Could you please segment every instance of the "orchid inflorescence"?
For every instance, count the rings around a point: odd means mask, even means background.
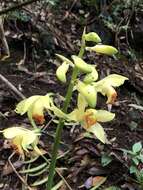
[[[42,125],[45,121],[44,114],[45,111],[59,118],[63,118],[67,122],[74,122],[81,125],[87,132],[92,133],[102,142],[106,144],[107,140],[106,134],[100,123],[109,121],[114,120],[115,114],[105,110],[96,110],[97,96],[100,92],[103,96],[107,96],[106,104],[114,104],[117,97],[117,93],[114,87],[118,87],[123,84],[125,80],[129,79],[125,77],[117,74],[112,74],[98,81],[98,73],[95,65],[87,64],[80,56],[72,55],[71,60],[59,54],[56,54],[57,58],[62,62],[58,68],[56,72],[56,76],[62,83],[66,83],[67,80],[66,77],[69,67],[75,68],[78,70],[78,74],[84,74],[83,80],[77,78],[74,82],[74,86],[73,91],[78,91],[77,100],[77,105],[75,109],[70,113],[65,113],[59,108],[55,104],[53,98],[53,94],[49,93],[45,95],[35,95],[30,97],[23,100],[17,105],[15,110],[17,114],[24,115],[26,112],[31,123],[34,128],[34,130],[31,130],[20,127],[13,127],[3,130],[4,137],[8,139],[12,139],[13,144],[15,144],[19,150],[20,153],[27,150],[27,146],[37,147],[38,140],[38,136],[40,136],[40,130],[38,133],[34,131],[37,128],[37,123]],[[103,54],[111,56],[115,55],[118,52],[117,49],[111,46],[101,44],[101,40],[99,36],[94,32],[92,32],[85,34],[85,31],[82,37],[85,44],[85,50],[89,51],[93,51],[99,54]],[[96,45],[92,47],[86,47],[86,42],[91,41],[96,43]],[[28,139],[30,135],[32,138]]]

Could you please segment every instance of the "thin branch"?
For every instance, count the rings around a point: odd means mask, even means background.
[[[17,96],[21,98],[19,99],[25,99],[26,98],[15,86],[11,83],[1,74],[0,75],[0,80],[4,82],[16,95],[19,95]]]
[[[0,11],[0,15],[7,14],[8,12],[15,11],[17,9],[23,8],[22,7],[33,3],[34,2],[41,1],[39,0],[28,0],[28,1],[15,5],[9,8],[7,8],[3,10]]]
[[[9,156],[8,161],[11,167],[15,173],[25,186],[25,188],[26,186],[28,190],[32,190],[32,188],[28,186],[27,182],[23,179],[23,178],[17,171],[11,161],[12,158],[15,154],[15,152],[14,152]]]

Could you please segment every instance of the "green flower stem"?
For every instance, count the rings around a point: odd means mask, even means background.
[[[59,122],[59,123],[56,130],[55,140],[53,149],[52,154],[51,162],[49,170],[49,175],[47,185],[47,190],[51,190],[52,189],[54,174],[55,174],[55,170],[57,155],[60,142],[61,138],[62,131],[64,124],[64,119],[60,119]],[[71,99],[74,86],[76,80],[78,75],[78,68],[74,67],[70,83],[68,87],[68,89],[66,95],[65,100],[62,111],[65,113],[67,113],[67,110]],[[85,41],[83,37],[82,38],[82,42],[79,54],[77,55],[81,58],[82,58],[84,53],[85,47]],[[84,33],[83,34],[84,36]]]

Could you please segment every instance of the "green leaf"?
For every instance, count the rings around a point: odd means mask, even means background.
[[[35,187],[33,186],[38,186],[43,184],[47,182],[48,180],[48,176],[44,177],[43,179],[35,181],[32,185],[31,183],[31,186]]]
[[[98,123],[96,123],[96,124],[92,126],[87,129],[85,129],[89,132],[93,133],[96,137],[98,139],[103,143],[105,144],[106,142],[107,141],[105,132],[102,126]]]
[[[101,159],[101,163],[103,167],[107,166],[108,164],[112,162],[112,157],[108,155],[104,154],[105,155],[102,155]]]
[[[135,157],[136,158],[132,158],[132,160],[136,166],[139,164],[139,160]]]
[[[139,154],[141,155],[136,156],[143,164],[143,154]]]
[[[141,142],[138,142],[134,144],[132,148],[133,152],[136,153],[140,152],[142,150],[142,146]]]
[[[138,170],[136,166],[131,166],[130,169],[130,174],[136,173],[134,174],[138,173]]]
[[[27,173],[31,173],[36,172],[46,167],[47,165],[47,163],[44,163],[40,165],[29,169],[22,170],[19,172],[23,174]]]
[[[63,180],[62,180],[56,184],[51,190],[59,190],[59,189],[63,184]]]

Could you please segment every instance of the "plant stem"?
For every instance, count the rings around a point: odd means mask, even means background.
[[[52,154],[51,162],[49,170],[49,175],[47,185],[47,190],[51,190],[52,189],[53,181],[55,170],[57,155],[60,142],[61,138],[62,131],[64,124],[64,119],[61,118],[59,121],[59,123],[56,130],[55,140],[53,149]],[[75,82],[77,78],[78,74],[78,68],[76,67],[74,67],[70,83],[69,84],[65,99],[65,100],[62,111],[65,113],[67,113],[67,111],[69,104],[71,100],[73,90]],[[78,57],[82,58],[84,53],[85,47],[85,41],[83,37],[82,38],[82,42],[79,54],[78,53]],[[83,36],[85,31],[84,29]]]

